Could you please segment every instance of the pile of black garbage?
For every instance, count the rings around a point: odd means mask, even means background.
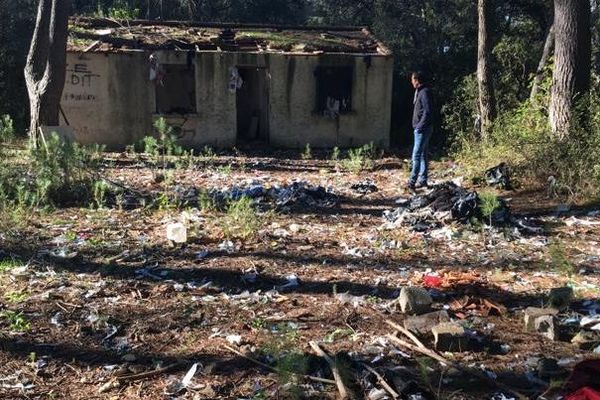
[[[339,201],[338,196],[331,191],[322,186],[315,186],[303,181],[295,181],[288,184],[268,186],[260,182],[244,182],[239,185],[227,188],[219,189],[212,189],[204,194],[210,198],[218,205],[225,205],[231,200],[235,201],[245,197],[252,199],[259,203],[266,203],[273,204],[280,209],[295,207],[324,208],[330,208],[336,206]],[[196,188],[181,189],[178,194],[178,198],[180,202],[190,206],[194,206],[202,192]]]
[[[495,186],[507,190],[512,190],[512,186],[510,178],[510,174],[508,166],[506,163],[501,163],[496,166],[485,171],[485,177],[486,181],[489,186]]]
[[[542,234],[542,229],[526,219],[517,218],[511,214],[509,207],[504,200],[498,198],[498,205],[488,217],[484,218],[482,210],[482,200],[477,192],[468,190],[449,181],[434,186],[426,193],[399,200],[397,209],[385,211],[383,216],[386,221],[397,225],[409,225],[416,231],[422,232],[442,227],[446,221],[456,221],[462,223],[467,223],[478,220],[485,224],[490,224],[496,227],[513,227],[523,234]]]

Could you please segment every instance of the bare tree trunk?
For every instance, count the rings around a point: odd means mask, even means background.
[[[492,77],[491,64],[491,50],[492,46],[490,33],[492,21],[492,16],[488,0],[478,0],[479,31],[478,38],[478,59],[477,76],[479,91],[479,109],[481,121],[481,134],[484,139],[488,137],[490,133],[495,115],[495,102]]]
[[[549,116],[550,124],[553,131],[559,138],[565,138],[569,133],[572,123],[574,102],[579,94],[583,94],[588,91],[590,83],[591,55],[590,0],[554,0],[554,12],[555,18],[554,23],[556,39],[555,58]]]
[[[539,87],[543,80],[544,74],[544,70],[553,51],[554,47],[554,25],[551,25],[548,31],[545,42],[542,55],[534,78],[530,96],[530,100],[534,101],[539,91]]]
[[[68,17],[70,9],[70,0],[40,0],[37,13],[36,24],[24,72],[30,103],[30,125],[29,134],[33,145],[37,145],[38,128],[42,125],[59,125],[59,107],[65,80],[66,54],[66,45],[68,30]]]

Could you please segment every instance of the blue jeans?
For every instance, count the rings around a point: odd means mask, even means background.
[[[428,147],[432,132],[432,126],[421,130],[417,129],[414,130],[414,144],[412,156],[412,169],[409,181],[412,184],[418,183],[421,184],[427,184],[428,176]]]

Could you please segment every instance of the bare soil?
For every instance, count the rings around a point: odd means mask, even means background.
[[[179,218],[182,210],[66,208],[39,214],[25,230],[2,229],[0,255],[19,259],[29,267],[20,275],[11,270],[0,272],[0,310],[20,312],[30,327],[19,332],[7,317],[0,319],[0,397],[10,399],[159,399],[177,397],[182,399],[293,398],[295,392],[314,399],[336,398],[336,385],[291,378],[250,361],[241,354],[281,369],[333,379],[327,364],[313,353],[308,341],[319,341],[327,352],[341,356],[355,376],[355,389],[363,399],[372,380],[360,365],[362,361],[390,379],[395,375],[411,381],[434,399],[488,399],[500,389],[438,364],[384,338],[394,330],[383,322],[389,319],[401,324],[405,317],[393,303],[403,285],[423,286],[423,276],[438,273],[443,284],[434,290],[434,309],[449,309],[450,315],[474,332],[474,337],[482,339],[480,348],[443,355],[449,359],[496,375],[498,380],[527,395],[539,393],[525,373],[535,373],[535,358],[550,357],[563,361],[567,372],[577,361],[595,356],[590,350],[581,350],[569,342],[578,329],[567,329],[558,342],[523,330],[523,309],[546,304],[549,289],[572,284],[577,298],[562,319],[585,312],[586,301],[600,301],[600,219],[585,217],[589,209],[581,204],[557,218],[553,214],[561,199],[548,199],[543,188],[501,192],[515,214],[535,214],[547,227],[544,236],[507,240],[500,234],[490,237],[459,223],[449,226],[456,234],[451,238],[413,232],[409,227],[383,229],[382,211],[394,208],[397,197],[405,196],[406,162],[397,158],[381,159],[374,170],[356,175],[338,170],[330,161],[289,159],[281,157],[220,157],[193,169],[172,169],[171,187],[227,188],[253,178],[270,185],[301,180],[331,188],[340,198],[338,207],[295,207],[273,213],[252,240],[233,240],[235,250],[228,252],[218,248],[225,239],[219,226],[223,213],[188,211],[197,217],[186,244],[174,245],[165,238],[166,224]],[[114,155],[102,172],[112,180],[146,193],[161,190],[151,169],[126,155]],[[191,385],[176,396],[167,394],[169,386],[180,381],[195,362],[199,367]],[[306,355],[307,368],[277,364],[278,357],[295,352]],[[549,242],[560,240],[569,265],[561,267],[551,255]],[[380,190],[361,196],[349,187],[368,177]],[[433,179],[441,181],[455,176],[447,163],[434,163]],[[507,308],[496,315],[479,302],[482,298]],[[148,377],[134,375],[162,367],[173,367]],[[360,305],[339,301],[347,291]],[[68,258],[48,254],[57,248],[66,252]],[[288,285],[290,274],[298,278],[298,286]],[[477,305],[460,308],[465,297]],[[420,338],[432,349],[432,337]]]

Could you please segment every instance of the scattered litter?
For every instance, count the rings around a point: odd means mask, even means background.
[[[166,230],[167,239],[175,243],[183,243],[187,242],[187,230],[184,224],[180,223],[172,223],[167,225]]]
[[[165,394],[172,396],[176,395],[180,393],[191,385],[191,382],[195,375],[197,371],[199,363],[194,363],[183,378],[182,377],[181,381],[171,383],[165,390]]]
[[[490,400],[516,400],[516,398],[511,396],[507,396],[503,393],[495,393],[491,398]]]
[[[436,275],[425,275],[423,278],[423,283],[425,287],[436,288],[437,288],[441,287],[443,282],[442,278]]]
[[[368,195],[366,194],[374,193],[378,191],[377,187],[372,180],[364,180],[351,186],[351,189],[358,193],[362,195]]]
[[[234,334],[226,336],[226,340],[231,344],[238,345],[240,345],[242,341],[242,337],[239,335]]]
[[[355,308],[363,305],[366,304],[365,296],[355,296],[348,293],[336,293],[335,298],[342,304],[347,304],[351,305]]]
[[[386,391],[383,389],[372,388],[369,392],[367,396],[369,400],[384,400],[389,398]]]
[[[249,272],[251,273],[245,273],[242,277],[242,279],[244,282],[251,283],[251,284],[256,282],[258,278],[258,274],[254,272]]]
[[[204,250],[196,252],[196,260],[201,260],[205,258],[209,255],[209,251],[207,250]]]
[[[150,268],[142,268],[136,270],[135,273],[137,279],[140,279],[144,277],[148,277],[158,281],[163,280],[163,277],[157,275],[152,272],[151,272]]]
[[[290,275],[289,275],[285,278],[287,279],[287,283],[281,286],[280,285],[280,289],[286,289],[295,288],[299,286],[299,282],[298,277],[294,274]]]
[[[185,285],[179,283],[175,283],[174,285],[173,283],[173,287],[176,292],[180,292],[184,291],[185,287]]]
[[[48,252],[48,255],[54,258],[60,259],[67,260],[75,258],[78,254],[77,252],[73,251],[68,251],[70,250],[63,248],[59,248],[61,249],[56,249]]]
[[[507,190],[511,190],[512,186],[510,180],[509,172],[508,167],[505,163],[501,163],[495,167],[488,169],[485,173],[485,177],[488,185],[493,186],[497,186],[503,189]]]
[[[60,321],[62,318],[62,314],[61,312],[57,312],[51,319],[50,321],[51,323],[52,324],[59,327],[63,325]]]
[[[438,229],[451,220],[467,224],[473,218],[479,219],[483,222],[489,224],[489,218],[483,218],[479,195],[475,192],[471,192],[451,182],[445,182],[432,187],[429,193],[422,195],[416,195],[401,203],[399,207],[393,210],[386,210],[383,214],[384,221],[393,227],[410,225],[415,232],[424,232]],[[538,234],[542,232],[540,228],[533,225],[532,221],[513,217],[505,201],[499,199],[499,205],[491,216],[492,226],[501,226],[512,225],[519,233],[528,234]]]
[[[225,240],[218,245],[218,249],[221,251],[227,252],[228,253],[232,253],[235,251],[235,247],[234,243],[230,240]]]

